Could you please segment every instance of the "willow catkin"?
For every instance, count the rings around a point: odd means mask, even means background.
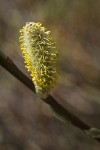
[[[36,90],[36,92],[40,97],[44,99],[47,98],[50,92],[55,85],[56,84],[57,76],[58,58],[58,52],[55,46],[55,43],[52,37],[51,36],[50,31],[46,31],[48,30],[44,27],[42,27],[41,23],[28,22],[20,31],[21,36],[20,34],[21,49],[25,60],[26,68],[27,68],[30,73],[31,71],[32,81],[34,82]]]

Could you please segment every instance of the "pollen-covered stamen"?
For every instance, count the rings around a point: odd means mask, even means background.
[[[26,66],[26,67],[30,73],[31,71],[32,80],[34,83],[36,88],[36,92],[43,98],[46,98],[51,90],[54,86],[56,82],[57,78],[58,57],[58,51],[56,50],[55,43],[51,36],[50,31],[46,31],[48,30],[44,27],[42,27],[41,23],[28,22],[20,31],[20,35],[21,49],[25,60]]]

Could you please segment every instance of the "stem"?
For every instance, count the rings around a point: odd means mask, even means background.
[[[31,90],[34,92],[35,92],[35,88],[33,83],[32,82],[27,76],[23,74],[13,62],[10,58],[5,55],[3,55],[5,54],[0,51],[0,65],[4,68],[14,76],[26,86]]]
[[[43,100],[43,101],[51,106],[55,113],[56,113],[60,116],[61,116],[67,120],[68,120],[74,125],[79,128],[83,130],[87,130],[91,128],[88,124],[86,124],[83,122],[73,114],[71,113],[60,104],[50,95],[49,96],[46,100]],[[0,65],[4,68],[19,80],[32,91],[35,92],[35,88],[33,83],[27,76],[23,74],[13,62],[9,57],[5,56],[5,54],[3,54],[0,50]]]

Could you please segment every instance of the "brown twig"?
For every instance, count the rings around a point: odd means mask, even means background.
[[[45,102],[50,105],[55,112],[56,113],[61,116],[67,120],[68,120],[74,125],[79,128],[83,130],[87,130],[91,128],[88,124],[86,124],[83,122],[73,114],[71,113],[67,110],[60,104],[50,95],[49,96],[46,100],[42,100]],[[20,71],[10,58],[6,56],[0,51],[0,65],[4,68],[19,80],[26,86],[31,90],[34,92],[35,92],[35,88],[34,85],[30,79]]]
[[[4,68],[19,80],[30,89],[34,92],[35,92],[35,88],[34,85],[30,79],[21,72],[18,68],[13,62],[10,58],[5,55],[0,51],[0,65]]]

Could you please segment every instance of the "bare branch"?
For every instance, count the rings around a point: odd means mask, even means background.
[[[83,130],[87,130],[91,128],[88,124],[86,124],[83,122],[73,114],[71,113],[67,110],[60,104],[50,95],[49,96],[46,100],[42,100],[46,103],[50,105],[54,112],[65,119],[69,121],[74,125],[79,128]],[[34,85],[31,80],[18,69],[18,68],[9,57],[5,56],[5,54],[3,54],[0,50],[0,65],[4,68],[19,80],[32,91],[35,92],[35,88]]]

